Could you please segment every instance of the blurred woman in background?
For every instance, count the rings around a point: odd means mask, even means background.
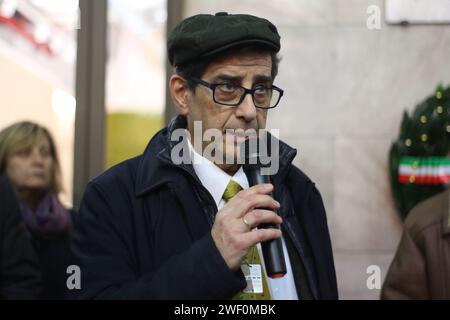
[[[8,127],[0,132],[0,175],[6,175],[15,190],[20,209],[21,217],[28,231],[39,260],[42,274],[43,287],[41,298],[46,299],[63,299],[66,282],[66,271],[69,254],[69,238],[72,228],[72,212],[63,207],[57,196],[62,189],[61,182],[61,173],[54,140],[47,129],[35,123],[29,122],[19,122]]]

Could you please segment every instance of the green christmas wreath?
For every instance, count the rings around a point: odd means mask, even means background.
[[[450,86],[445,89],[440,84],[434,94],[427,98],[417,106],[411,116],[405,110],[398,139],[392,144],[389,155],[389,169],[391,186],[395,204],[402,218],[405,219],[410,210],[418,203],[444,190],[450,182],[450,158],[448,157],[450,149]]]

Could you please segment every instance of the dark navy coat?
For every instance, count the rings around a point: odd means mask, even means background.
[[[70,290],[69,298],[93,299],[228,299],[245,287],[246,283],[240,271],[234,272],[229,269],[215,245],[210,232],[217,208],[213,198],[200,182],[191,165],[186,164],[176,165],[171,161],[170,153],[175,143],[169,140],[174,129],[186,127],[186,119],[180,115],[154,136],[141,156],[128,160],[108,170],[88,184],[81,205],[72,242],[73,263],[81,268],[81,290]],[[327,299],[337,299],[338,295],[332,251],[325,212],[321,197],[314,184],[297,168],[291,163],[297,152],[280,141],[280,170],[272,179],[275,197],[281,204],[280,214],[283,218],[282,228],[294,272],[297,290],[300,298]]]

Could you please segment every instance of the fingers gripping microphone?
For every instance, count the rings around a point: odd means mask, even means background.
[[[249,138],[241,146],[241,157],[243,156],[244,163],[243,168],[249,182],[250,187],[259,184],[270,183],[270,176],[261,174],[261,169],[267,166],[267,161],[263,161],[262,157],[268,156],[267,159],[270,159],[270,149],[267,148],[271,145],[265,139]],[[264,261],[267,274],[270,278],[276,278],[283,277],[286,273],[286,267],[281,238],[266,241],[261,243]],[[272,224],[262,224],[257,227],[260,228],[280,228],[276,225]],[[265,137],[271,138],[271,135],[265,135]],[[268,194],[273,197],[273,194]]]

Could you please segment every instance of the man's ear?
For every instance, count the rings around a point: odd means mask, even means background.
[[[169,83],[169,87],[170,93],[173,103],[180,114],[185,115],[189,113],[189,103],[190,96],[192,92],[188,87],[186,80],[180,76],[175,74],[171,76]]]

